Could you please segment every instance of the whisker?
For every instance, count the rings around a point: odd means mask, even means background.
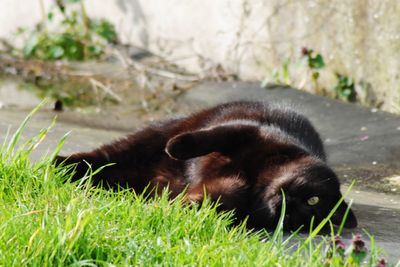
[[[331,178],[327,178],[323,180],[316,182],[312,182],[315,184],[320,184],[330,180],[334,178],[335,177],[329,177]]]
[[[251,213],[255,213],[255,212],[269,208],[268,205],[266,205],[264,206],[259,208],[251,212]]]

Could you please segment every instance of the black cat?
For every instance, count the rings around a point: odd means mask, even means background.
[[[282,204],[282,190],[286,200],[286,214],[284,222],[285,229],[296,229],[303,225],[306,229],[314,216],[314,226],[325,218],[341,197],[339,181],[332,169],[327,166],[325,153],[321,139],[307,118],[293,111],[273,107],[267,103],[243,101],[224,104],[199,112],[187,117],[167,121],[150,126],[114,143],[103,146],[91,152],[75,154],[68,157],[59,156],[56,160],[56,164],[77,164],[72,177],[73,181],[83,177],[88,170],[88,162],[94,170],[110,163],[116,164],[105,168],[93,177],[92,183],[112,188],[119,186],[131,188],[140,193],[148,186],[156,193],[167,186],[172,198],[185,190],[185,200],[189,202],[201,202],[204,198],[205,194],[215,201],[220,200],[222,210],[234,210],[238,222],[248,217],[248,227],[274,229],[278,221]],[[331,219],[334,224],[340,224],[348,207],[343,201]],[[357,221],[350,209],[344,226],[350,228],[356,227]]]

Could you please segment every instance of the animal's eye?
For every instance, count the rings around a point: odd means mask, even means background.
[[[318,204],[319,201],[319,197],[315,196],[311,197],[307,200],[308,205],[312,206]]]

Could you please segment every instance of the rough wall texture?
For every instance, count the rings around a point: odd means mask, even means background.
[[[320,84],[326,88],[332,88],[336,82],[334,73],[338,72],[352,77],[357,81],[370,86],[379,101],[384,101],[383,108],[394,110],[400,105],[400,90],[399,78],[400,56],[400,4],[398,0],[238,0],[101,0],[86,0],[89,15],[107,18],[115,23],[123,42],[142,46],[169,58],[193,71],[200,71],[219,63],[228,70],[238,73],[241,78],[250,80],[268,78],[274,69],[279,69],[286,60],[291,60],[291,71],[295,87],[305,74],[297,68],[295,63],[298,58],[301,47],[310,47],[324,56],[327,66],[321,73]],[[0,37],[9,37],[11,32],[18,25],[31,25],[40,18],[39,1],[4,0],[0,2]],[[47,7],[52,1],[45,1]]]

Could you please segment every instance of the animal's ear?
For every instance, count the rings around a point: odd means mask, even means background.
[[[346,228],[356,228],[358,223],[356,217],[353,212],[348,206],[345,202],[342,202],[338,209],[336,211],[331,218],[332,223],[336,225],[341,225],[342,221],[345,219],[344,226]],[[344,219],[347,209],[349,209],[347,215],[346,219],[345,217]]]
[[[165,151],[172,159],[185,160],[201,156],[214,152],[218,152],[229,156],[229,155],[242,148],[249,145],[252,142],[256,142],[260,135],[258,127],[250,125],[222,125],[224,126],[219,126],[209,129],[185,133],[178,135],[168,141]]]

